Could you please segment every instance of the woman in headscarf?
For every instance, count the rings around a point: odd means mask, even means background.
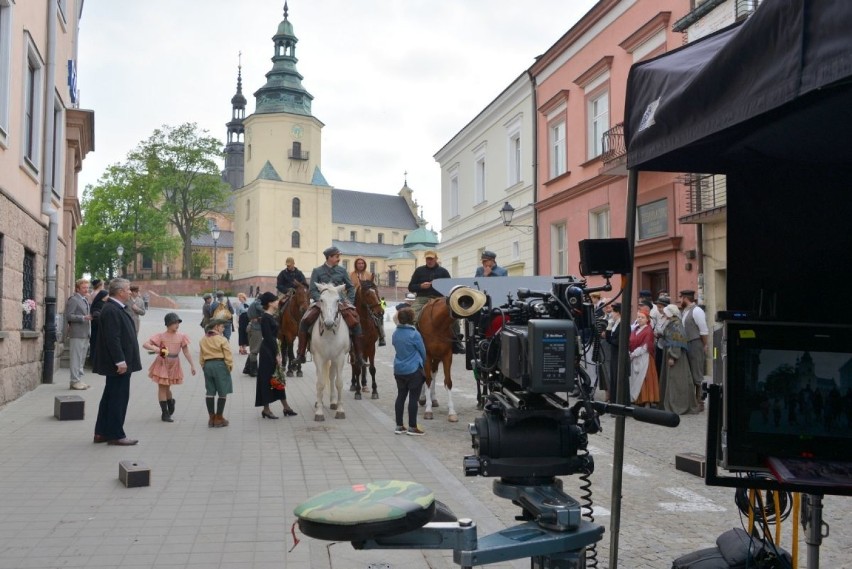
[[[663,317],[665,321],[662,338],[664,347],[663,360],[663,367],[661,371],[661,381],[665,386],[663,406],[666,410],[680,415],[698,413],[698,408],[687,356],[687,343],[680,318],[680,310],[675,304],[669,304],[663,308]]]
[[[657,371],[653,358],[649,356],[654,353],[654,338],[653,331],[649,323],[650,309],[642,305],[637,312],[636,325],[632,331],[629,342],[630,368],[630,394],[633,404],[648,407],[659,404],[659,387]]]

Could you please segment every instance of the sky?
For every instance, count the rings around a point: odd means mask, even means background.
[[[303,85],[313,97],[312,114],[323,122],[322,172],[334,188],[396,195],[406,180],[432,229],[441,230],[440,167],[433,156],[567,31],[596,3],[588,0],[288,0],[289,18],[297,37],[296,54]],[[241,51],[243,92],[247,99],[246,117],[255,111],[254,92],[265,83],[273,52],[272,38],[283,16],[284,0],[145,0],[86,0],[80,24],[78,79],[81,108],[95,110],[95,150],[85,158],[79,188],[96,183],[109,165],[124,161],[128,153],[158,127],[193,122],[224,143]]]

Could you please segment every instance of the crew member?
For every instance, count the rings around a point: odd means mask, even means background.
[[[476,269],[475,277],[493,277],[508,276],[508,272],[503,268],[496,264],[496,254],[493,252],[488,250],[484,250],[481,255],[481,266]]]

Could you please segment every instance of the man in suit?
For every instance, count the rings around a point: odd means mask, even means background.
[[[109,298],[104,304],[99,318],[100,330],[97,340],[97,347],[92,364],[93,372],[106,377],[104,390],[99,406],[94,437],[94,443],[106,442],[110,445],[127,446],[138,444],[138,440],[128,438],[123,429],[129,398],[131,373],[142,369],[139,347],[134,323],[125,308],[131,301],[130,282],[122,278],[116,278],[109,282]]]
[[[84,373],[84,366],[89,344],[91,318],[87,296],[89,288],[89,280],[82,278],[75,282],[75,293],[67,300],[65,318],[68,325],[68,336],[70,356],[70,389],[85,390],[91,387],[82,381]]]

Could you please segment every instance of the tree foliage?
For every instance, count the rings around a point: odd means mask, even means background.
[[[217,160],[221,155],[221,141],[200,131],[195,123],[187,123],[177,127],[164,126],[156,130],[129,155],[129,162],[133,169],[145,178],[145,182],[161,199],[154,204],[158,211],[167,217],[178,233],[182,243],[183,277],[189,276],[192,265],[192,238],[208,232],[207,218],[210,213],[221,211],[226,207],[230,193],[229,186],[222,181]]]

